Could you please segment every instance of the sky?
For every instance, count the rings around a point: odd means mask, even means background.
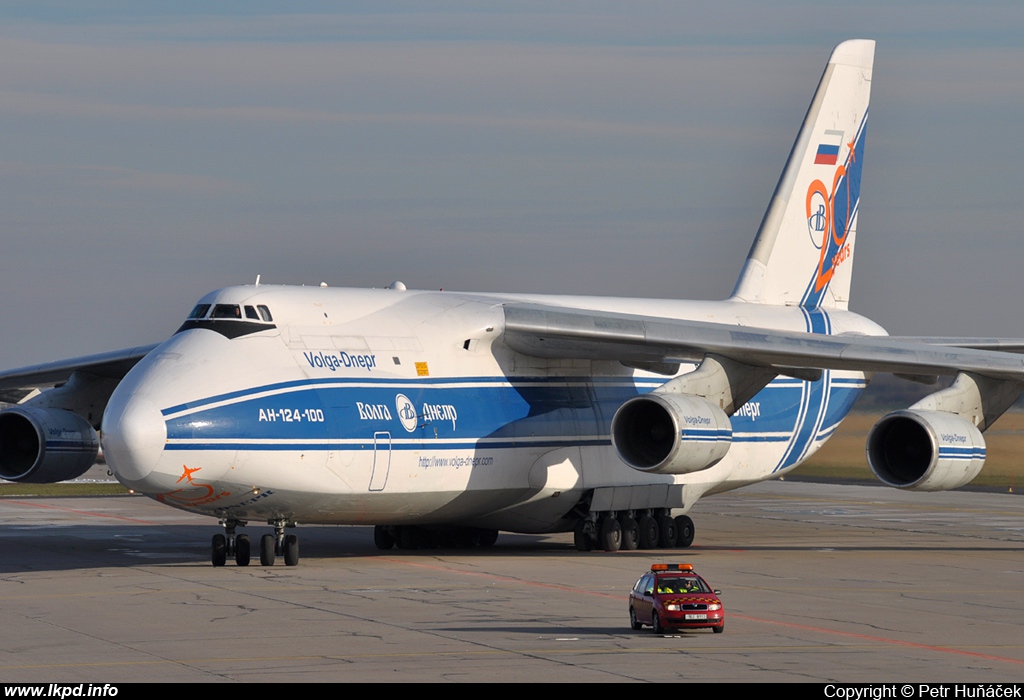
[[[378,288],[400,279],[410,288],[715,299],[729,295],[831,49],[847,37],[877,39],[851,307],[896,334],[1024,337],[1020,260],[1024,252],[1020,125],[1024,107],[1024,4],[1017,2],[864,2],[727,0],[718,3],[638,2],[158,2],[7,0],[0,13],[0,369],[160,341],[174,331],[198,298],[212,289],[261,280],[265,282]]]

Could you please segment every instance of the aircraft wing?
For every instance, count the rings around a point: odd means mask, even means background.
[[[910,375],[953,375],[963,371],[998,379],[1024,381],[1024,356],[987,349],[999,346],[983,342],[977,347],[952,347],[880,336],[848,335],[825,335],[781,331],[769,329],[530,304],[510,304],[505,306],[505,343],[518,352],[544,358],[578,358],[632,362],[698,362],[707,354],[719,355],[745,364],[764,367],[881,372]]]
[[[67,382],[75,372],[79,372],[103,378],[120,379],[140,360],[154,348],[156,344],[62,360],[0,372],[0,400],[15,403],[19,401],[33,389],[55,386]]]
[[[931,337],[889,336],[892,340],[900,342],[947,346],[952,347],[967,348],[1024,354],[1024,339],[1014,338],[981,338],[959,337]]]

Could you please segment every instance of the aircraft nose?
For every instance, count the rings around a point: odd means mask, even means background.
[[[165,422],[160,412],[147,398],[145,394],[133,392],[131,388],[121,385],[113,393],[104,413],[102,425],[101,438],[104,454],[113,472],[122,483],[131,488],[141,484],[155,469],[163,452],[167,435]]]

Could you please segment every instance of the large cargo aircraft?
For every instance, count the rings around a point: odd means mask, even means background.
[[[439,542],[487,545],[503,530],[527,533],[574,531],[579,550],[689,546],[695,533],[687,511],[701,497],[784,475],[814,453],[833,433],[874,371],[919,378],[955,376],[952,386],[881,419],[868,436],[868,458],[874,473],[889,486],[920,490],[954,489],[976,477],[985,460],[984,430],[1016,400],[1024,386],[1024,360],[996,341],[946,342],[889,338],[880,326],[848,310],[874,53],[873,41],[851,40],[838,45],[831,55],[731,297],[719,302],[414,291],[397,282],[385,290],[252,285],[227,287],[203,296],[173,337],[157,345],[0,372],[0,390],[9,398],[28,397],[0,414],[0,476],[11,481],[54,482],[81,475],[95,461],[100,435],[109,466],[121,484],[168,505],[218,518],[225,530],[212,538],[212,563],[250,563],[249,522],[271,525],[258,544],[261,564],[299,562],[295,524],[373,524],[377,546],[410,548]]]

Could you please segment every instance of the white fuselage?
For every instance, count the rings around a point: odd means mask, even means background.
[[[683,511],[702,495],[774,477],[806,459],[830,436],[866,383],[864,374],[831,371],[815,382],[779,377],[733,414],[733,443],[725,459],[709,468],[682,476],[649,474],[629,468],[618,458],[608,436],[612,415],[625,400],[663,385],[670,378],[607,361],[539,359],[514,352],[502,342],[503,303],[514,301],[794,331],[883,335],[881,327],[852,313],[734,302],[704,302],[301,287],[230,287],[206,296],[200,304],[264,307],[272,313],[273,323],[228,318],[184,328],[144,358],[123,380],[109,401],[103,421],[103,448],[116,477],[128,487],[181,509],[238,520],[350,524],[468,524],[533,533],[563,528],[565,515],[591,490],[617,510],[665,499]]]

